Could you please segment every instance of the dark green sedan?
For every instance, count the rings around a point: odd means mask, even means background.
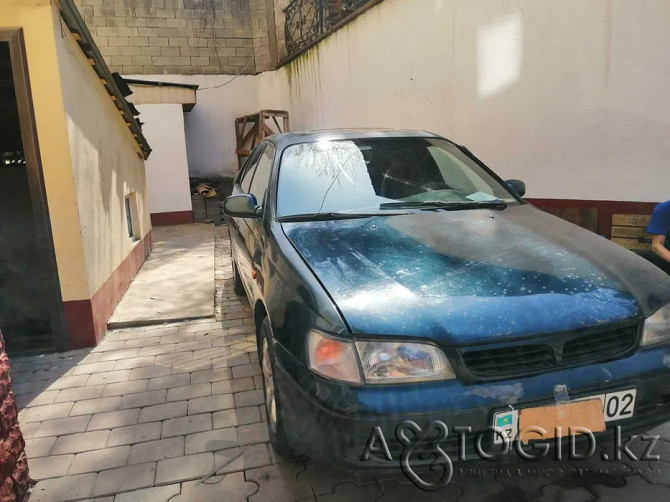
[[[670,419],[670,281],[660,269],[606,239],[540,211],[522,200],[526,186],[518,180],[503,181],[465,148],[436,135],[419,131],[360,130],[296,133],[271,136],[256,147],[235,180],[234,192],[223,204],[229,223],[236,293],[248,295],[257,325],[259,358],[263,372],[267,418],[272,444],[281,456],[295,452],[350,465],[379,468],[396,467],[407,438],[398,432],[399,424],[414,424],[413,434],[438,421],[451,431],[440,443],[443,451],[467,460],[524,438],[522,421],[538,420],[558,406],[574,406],[599,438],[617,428],[624,432],[647,430]]]

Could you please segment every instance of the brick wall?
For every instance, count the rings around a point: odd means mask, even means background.
[[[233,74],[239,72],[251,74],[272,69],[276,66],[276,44],[274,23],[270,23],[272,33],[268,36],[268,19],[272,19],[273,0],[74,0],[80,11],[110,69],[125,74]]]
[[[9,365],[9,361],[4,349],[4,341],[0,332],[0,502],[10,502],[27,500],[28,491],[32,483],[29,477],[27,459],[24,449],[25,443],[19,427],[17,410],[14,395],[11,389],[11,375]]]

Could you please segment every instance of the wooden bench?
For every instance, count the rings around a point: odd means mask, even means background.
[[[651,236],[646,233],[646,228],[650,221],[651,215],[635,214],[612,214],[612,241],[617,243],[633,251],[651,251]]]

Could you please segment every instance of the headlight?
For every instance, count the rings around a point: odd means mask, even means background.
[[[665,342],[670,341],[670,304],[667,304],[645,320],[640,345],[645,346],[653,345]]]
[[[362,341],[354,342],[335,338],[319,331],[313,330],[308,335],[309,366],[312,370],[328,378],[354,383],[370,383],[379,384],[434,380],[453,379],[455,375],[444,353],[438,348],[430,344],[380,341]]]
[[[455,375],[444,353],[438,347],[421,343],[362,341],[356,343],[366,383],[389,383],[449,379],[453,379]]]

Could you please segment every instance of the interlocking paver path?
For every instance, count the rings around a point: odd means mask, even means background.
[[[545,501],[632,500],[670,500],[670,424],[658,428],[660,462],[604,462],[597,456],[582,462],[549,462],[495,466],[488,465],[456,470],[451,484],[439,492],[425,493],[412,486],[402,475],[373,476],[363,473],[343,472],[331,466],[305,459],[280,460],[269,446],[262,402],[262,385],[257,361],[253,320],[246,299],[233,294],[226,228],[216,228],[216,320],[110,331],[97,348],[11,360],[21,412],[20,416],[32,476],[39,480],[30,501],[99,500],[120,502],[141,501],[289,501],[293,500],[344,501],[436,501],[467,500],[506,501],[529,500]]]

